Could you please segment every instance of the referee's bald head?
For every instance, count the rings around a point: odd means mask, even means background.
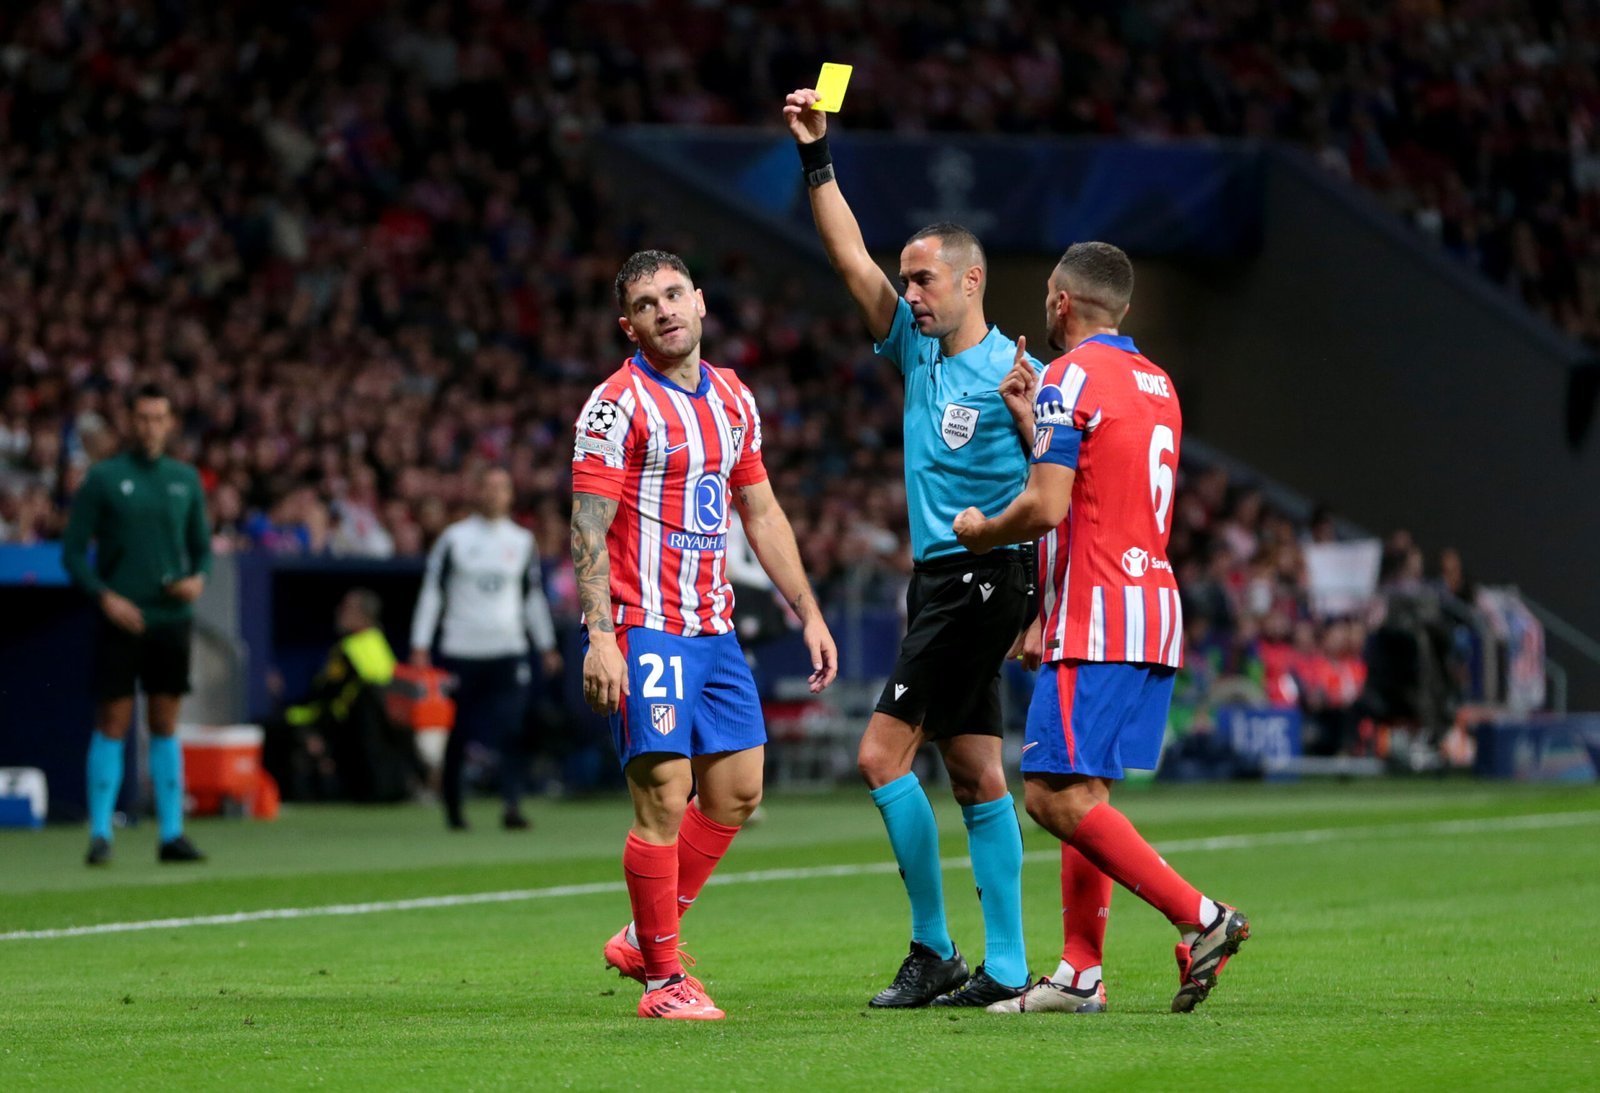
[[[968,269],[976,267],[983,273],[979,291],[987,280],[987,258],[981,243],[975,234],[963,226],[950,222],[939,222],[925,227],[913,234],[906,242],[907,247],[921,240],[928,239],[937,240],[940,246],[940,257],[959,274]]]

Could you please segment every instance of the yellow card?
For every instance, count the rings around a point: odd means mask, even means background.
[[[833,63],[823,63],[815,88],[819,96],[819,101],[812,105],[812,109],[828,112],[837,112],[841,110],[845,95],[853,70],[853,66]]]

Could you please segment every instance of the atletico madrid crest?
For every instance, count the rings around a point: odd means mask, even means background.
[[[1033,451],[1035,459],[1041,459],[1049,451],[1053,437],[1053,426],[1043,426],[1036,429]]]
[[[675,707],[670,704],[653,704],[651,708],[651,717],[652,727],[660,734],[664,736],[669,735],[674,731],[676,723],[676,714]]]

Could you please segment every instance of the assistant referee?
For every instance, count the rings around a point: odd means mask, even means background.
[[[874,1007],[905,1008],[927,1005],[981,1007],[1021,995],[1029,984],[1021,916],[1021,833],[1002,765],[999,669],[1029,621],[1031,575],[1028,556],[1020,549],[974,556],[956,542],[950,523],[971,502],[988,514],[1001,512],[1027,480],[1031,422],[1025,427],[997,389],[1017,360],[1041,366],[984,317],[987,262],[978,238],[958,224],[936,223],[911,235],[900,255],[901,296],[871,255],[837,181],[814,89],[789,94],[783,111],[796,141],[815,223],[829,258],[864,317],[879,354],[903,375],[906,492],[915,568],[907,598],[908,628],[900,655],[861,740],[857,763],[885,823],[911,905],[913,943],[893,982],[868,1003]],[[911,763],[922,744],[931,741],[938,747],[963,815],[985,927],[985,960],[971,974],[947,927],[935,816]]]
[[[90,835],[87,864],[104,865],[111,859],[113,809],[123,781],[124,742],[132,721],[136,687],[144,690],[150,737],[149,760],[159,828],[159,862],[200,861],[205,857],[184,835],[182,755],[176,733],[181,698],[188,692],[193,605],[202,593],[211,561],[209,528],[201,483],[195,468],[164,454],[175,423],[169,396],[155,384],[138,387],[130,401],[134,441],[128,450],[92,466],[75,496],[63,540],[63,563],[75,585],[95,598],[103,614],[97,630],[92,685],[97,714],[87,762]],[[96,546],[92,565],[88,554],[91,541]]]

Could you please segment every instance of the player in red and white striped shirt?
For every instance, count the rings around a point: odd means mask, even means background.
[[[683,636],[731,633],[733,598],[723,559],[731,520],[728,493],[765,483],[767,477],[761,456],[761,426],[753,394],[731,370],[706,365],[694,389],[681,388],[652,365],[642,349],[595,389],[577,421],[573,470],[574,491],[616,499],[626,517],[610,524],[606,545],[612,561],[610,591],[614,625],[639,626]]]
[[[1047,367],[1035,396],[1035,461],[1075,471],[1073,499],[1064,519],[1040,540],[1040,560],[1043,661],[1120,662],[1181,667],[1182,617],[1176,581],[1166,553],[1182,419],[1178,400],[1167,374],[1137,351],[1131,338],[1098,332]]]
[[[622,329],[639,351],[597,387],[576,421],[572,549],[586,623],[585,696],[594,711],[608,715],[636,812],[622,857],[634,920],[605,945],[606,962],[645,984],[640,1017],[717,1020],[724,1016],[679,962],[679,922],[761,797],[766,734],[756,687],[732,626],[733,594],[725,572],[731,501],[738,506],[745,535],[767,573],[799,617],[814,667],[810,690],[820,692],[836,676],[836,648],[804,573],[792,529],[773,493],[761,457],[761,427],[754,396],[732,371],[711,366],[699,357],[704,302],[681,258],[655,250],[632,255],[615,280]]]
[[[1177,586],[1166,553],[1181,432],[1181,412],[1172,380],[1117,331],[1131,301],[1134,270],[1122,250],[1105,243],[1078,243],[1066,251],[1047,281],[1046,314],[1051,344],[1065,350],[1037,381],[1021,357],[1000,388],[1010,405],[1031,406],[1035,431],[1032,471],[1025,491],[992,519],[973,507],[958,515],[953,526],[962,544],[976,553],[1041,537],[1042,614],[1025,639],[1025,657],[1044,662],[1029,711],[1023,763],[1028,814],[1062,840],[1063,954],[1060,966],[1023,996],[990,1009],[1097,1013],[1105,1008],[1101,953],[1113,879],[1161,911],[1179,930],[1180,987],[1171,1008],[1186,1013],[1206,997],[1226,961],[1248,937],[1249,923],[1236,909],[1206,898],[1171,868],[1110,803],[1111,788],[1128,767],[1152,769],[1159,759],[1176,670],[1181,665],[1182,618]]]

